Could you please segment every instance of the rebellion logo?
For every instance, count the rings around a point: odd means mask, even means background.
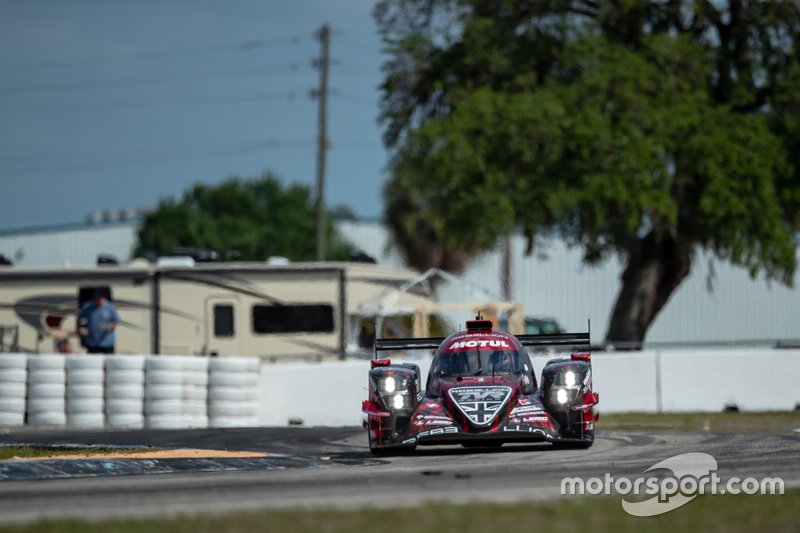
[[[449,389],[449,394],[454,403],[473,425],[484,426],[491,424],[511,396],[511,387],[500,386],[502,387],[457,387]]]

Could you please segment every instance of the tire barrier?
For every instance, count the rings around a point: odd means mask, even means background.
[[[97,355],[66,356],[66,402],[67,424],[73,427],[101,427],[105,426],[104,395],[105,357]]]
[[[182,401],[181,415],[186,427],[207,427],[209,422],[208,417],[208,376],[209,360],[205,358],[186,357],[183,362]]]
[[[258,425],[260,362],[258,358],[231,358],[213,359],[191,356],[96,355],[21,354],[0,354],[0,427],[25,425],[82,427],[143,428],[236,427]]]
[[[145,366],[144,411],[146,428],[168,428],[185,427],[181,416],[183,408],[182,404],[183,362],[184,357],[178,356],[161,356],[157,357],[147,357]]]
[[[145,380],[145,356],[131,355],[129,356],[106,356],[105,373],[105,413],[107,426],[115,428],[129,428],[133,429],[142,428],[145,422],[143,407]]]
[[[22,426],[25,422],[25,415],[27,387],[27,356],[20,354],[0,354],[0,426]]]
[[[66,405],[66,357],[61,355],[32,355],[27,358],[27,381],[26,424],[40,426],[63,426],[67,424]]]
[[[258,425],[258,393],[260,362],[258,358],[222,358],[209,360],[208,369],[208,414],[210,427],[242,427]]]

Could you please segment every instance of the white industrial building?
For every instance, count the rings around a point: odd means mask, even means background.
[[[795,289],[774,282],[769,283],[761,278],[751,279],[746,271],[701,252],[695,258],[693,271],[673,296],[648,333],[647,343],[726,343],[771,345],[780,340],[800,339],[800,319],[796,313],[800,307],[799,274],[795,276]],[[522,236],[512,238],[512,299],[523,304],[527,315],[554,317],[568,330],[582,330],[591,318],[592,338],[597,343],[605,336],[611,310],[619,289],[622,265],[614,258],[596,267],[584,266],[580,249],[567,247],[561,240],[552,239],[529,256],[524,256],[525,242]],[[124,262],[130,260],[135,246],[139,220],[133,219],[108,223],[96,223],[0,232],[0,252],[21,267],[93,266],[99,254],[109,254]],[[340,232],[354,245],[377,259],[378,263],[393,266],[402,265],[402,258],[392,243],[384,226],[379,222],[349,221],[339,223]],[[442,286],[442,299],[453,299],[455,291],[465,291],[464,287],[483,287],[488,296],[501,294],[501,254],[499,249],[477,257],[461,277],[468,283],[458,288]]]

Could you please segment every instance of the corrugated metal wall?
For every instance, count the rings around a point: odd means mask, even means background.
[[[648,342],[750,341],[800,338],[800,291],[761,279],[751,280],[746,271],[698,252],[692,273],[673,296],[648,333]],[[528,315],[554,317],[568,330],[582,330],[591,318],[594,341],[604,339],[611,310],[619,289],[620,264],[615,258],[595,267],[583,265],[580,249],[571,249],[559,240],[546,241],[532,256],[524,256],[525,241],[520,235],[513,238],[513,295],[515,300],[522,302]],[[112,254],[122,261],[127,261],[136,243],[137,221],[14,232],[0,235],[0,251],[21,266],[85,266],[94,264],[99,253]],[[341,222],[339,228],[344,237],[385,265],[400,266],[404,263],[396,249],[390,245],[388,233],[380,222]],[[465,280],[496,295],[501,294],[501,254],[499,249],[477,257],[463,276]],[[444,285],[444,300],[476,300],[483,296],[473,292],[465,297],[458,289]],[[457,317],[458,322],[471,318],[466,310]],[[795,287],[800,286],[800,272],[795,278]],[[710,271],[712,291],[707,289]]]
[[[800,272],[795,277],[794,289],[777,283],[768,283],[761,278],[752,280],[746,271],[700,251],[695,258],[693,271],[672,297],[649,331],[647,341],[660,343],[756,341],[800,338]],[[555,317],[567,330],[576,331],[586,329],[587,319],[591,319],[593,341],[602,341],[608,326],[611,311],[619,290],[622,266],[618,260],[611,259],[596,267],[584,266],[580,249],[567,247],[561,240],[548,240],[530,256],[524,256],[525,239],[517,235],[512,241],[513,298],[524,304],[527,315]],[[395,264],[401,261],[396,252],[386,253],[384,248],[387,237],[380,223],[360,222],[342,227],[343,234],[356,245],[383,262]],[[499,249],[477,257],[462,277],[469,282],[483,287],[495,294],[501,294],[501,253]],[[465,312],[459,321],[470,318]],[[708,290],[709,280],[713,290]]]
[[[136,242],[136,234],[139,224],[137,220],[118,223],[91,225],[66,226],[61,228],[22,230],[0,234],[0,253],[12,260],[15,265],[29,267],[72,266],[90,266],[96,264],[97,254],[110,254],[122,261],[129,261]]]

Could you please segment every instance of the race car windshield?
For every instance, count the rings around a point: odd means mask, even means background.
[[[443,376],[505,375],[522,373],[519,351],[489,350],[474,350],[472,351],[459,351],[440,354],[438,362],[438,375]]]

